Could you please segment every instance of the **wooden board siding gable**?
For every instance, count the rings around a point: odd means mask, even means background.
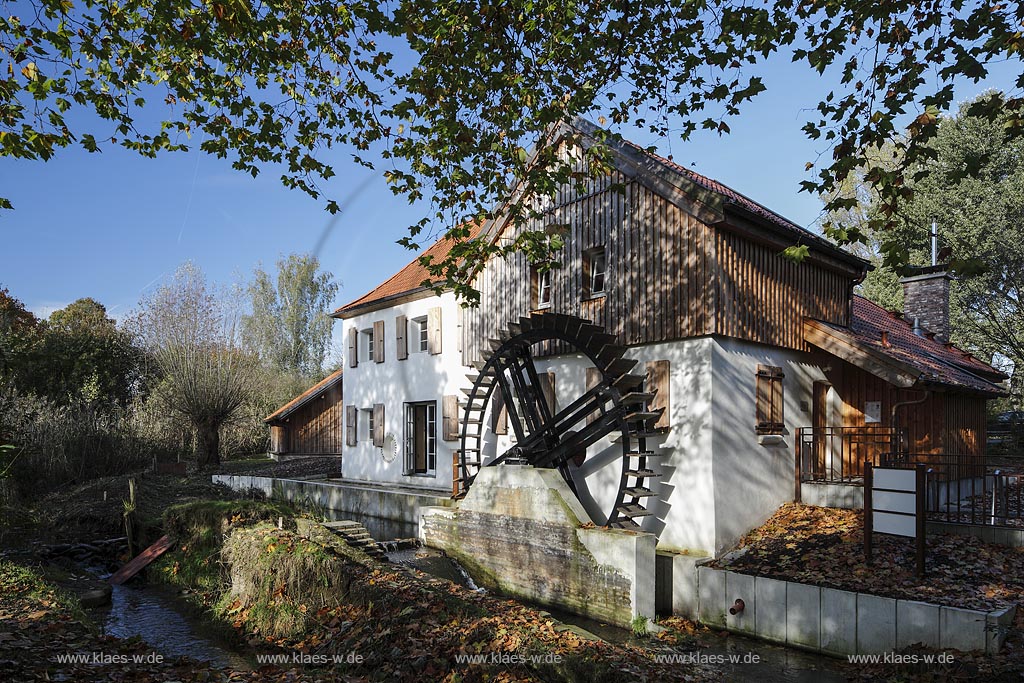
[[[552,231],[567,228],[565,247],[554,254],[559,267],[552,269],[551,311],[583,317],[603,326],[625,345],[647,344],[717,334],[803,351],[803,318],[815,318],[842,325],[849,324],[849,296],[860,271],[827,256],[814,254],[799,265],[782,258],[774,238],[755,239],[748,224],[706,223],[684,207],[688,205],[640,173],[619,166],[599,177],[586,179],[579,191],[575,185],[560,187],[553,198],[541,204],[542,214],[520,227],[508,225],[492,239],[513,239],[524,230]],[[522,253],[488,260],[473,282],[481,294],[481,306],[465,310],[461,330],[463,363],[467,365],[480,357],[482,343],[531,310],[531,265]],[[584,253],[603,246],[607,263],[604,295],[584,298]],[[565,345],[549,343],[534,348],[539,356],[568,352]],[[574,160],[574,171],[586,172],[583,160]],[[694,211],[710,220],[708,212]]]

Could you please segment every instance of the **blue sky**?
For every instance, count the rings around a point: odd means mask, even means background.
[[[311,251],[331,219],[319,202],[281,185],[273,171],[254,178],[233,170],[228,163],[195,150],[147,160],[115,147],[96,155],[69,148],[48,162],[1,161],[0,194],[13,202],[16,210],[0,213],[0,286],[5,286],[31,310],[42,316],[85,295],[103,302],[114,316],[121,317],[133,310],[141,294],[188,259],[198,264],[213,281],[224,283],[249,278],[259,262],[269,269],[281,254]],[[808,141],[800,130],[827,86],[809,69],[781,60],[763,69],[767,90],[730,123],[732,134],[699,133],[691,142],[656,139],[647,134],[624,128],[623,134],[643,145],[656,144],[660,152],[728,185],[806,227],[818,218],[821,207],[817,198],[798,191],[807,161],[813,161],[824,146]],[[344,209],[319,257],[341,284],[336,305],[358,297],[410,261],[415,255],[394,243],[423,211],[392,195],[381,178],[375,176],[351,202],[345,201],[372,173],[351,163],[341,152],[334,161],[338,176],[329,187]],[[1012,89],[1014,71],[1005,67],[983,84],[964,84],[957,92],[958,100],[969,98],[989,87]]]

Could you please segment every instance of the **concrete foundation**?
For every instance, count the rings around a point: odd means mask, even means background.
[[[557,471],[526,466],[504,465],[481,469],[465,499],[455,508],[421,508],[420,535],[425,545],[441,549],[462,564],[478,584],[518,598],[558,608],[609,623],[627,627],[637,615],[653,619],[655,612],[655,536],[646,533],[596,527]]]
[[[956,608],[858,593],[738,573],[704,565],[707,561],[679,556],[675,558],[677,572],[689,575],[688,583],[675,583],[691,597],[680,595],[675,600],[676,614],[694,619],[707,625],[795,647],[839,655],[893,652],[913,644],[994,654],[1002,648],[1016,612],[1014,606],[989,612]],[[744,610],[735,616],[727,610],[738,598],[744,601]]]

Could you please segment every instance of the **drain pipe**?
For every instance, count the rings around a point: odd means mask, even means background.
[[[891,409],[891,417],[890,424],[894,430],[898,429],[897,412],[898,408],[914,405],[918,405],[924,403],[930,396],[930,392],[926,390],[922,390],[922,396],[921,398],[894,403]]]
[[[735,601],[733,606],[729,608],[729,614],[734,616],[738,614],[742,613],[745,608],[745,604],[744,600],[737,598]]]

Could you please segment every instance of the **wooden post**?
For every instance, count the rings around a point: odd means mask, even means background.
[[[460,452],[457,450],[453,451],[452,472],[453,476],[452,485],[452,498],[457,498],[460,492],[459,472],[460,466]]]
[[[918,462],[915,467],[916,473],[916,492],[917,496],[916,505],[916,550],[917,572],[918,578],[923,578],[925,574],[925,567],[926,505],[926,465]]]
[[[872,565],[872,535],[873,519],[872,508],[873,504],[872,497],[873,477],[872,464],[870,460],[865,460],[864,465],[864,513],[863,517],[864,537],[864,545],[866,561],[868,565]]]
[[[802,503],[802,485],[801,456],[802,434],[803,428],[798,428],[796,438],[794,439],[795,461],[795,490],[794,501],[798,503]]]

